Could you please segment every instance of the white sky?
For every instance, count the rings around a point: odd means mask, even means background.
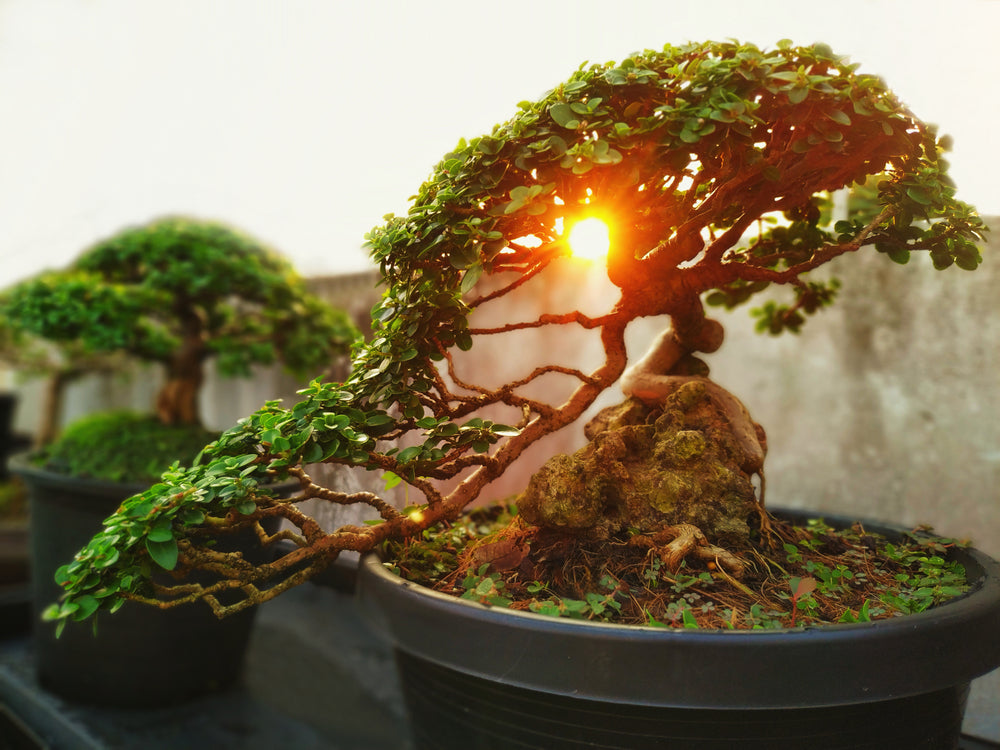
[[[1000,151],[992,135],[1000,119],[995,48],[1000,27],[1000,0],[844,0],[834,3],[728,0],[509,0],[487,3],[474,0],[272,0],[0,0],[0,286],[73,259],[86,245],[121,228],[168,213],[185,213],[227,221],[274,245],[308,275],[367,269],[362,236],[388,212],[401,212],[435,163],[462,137],[478,136],[515,113],[517,101],[537,98],[583,63],[617,60],[636,50],[692,40],[736,38],[768,47],[785,37],[802,44],[823,41],[887,81],[917,115],[955,137],[951,168],[963,198],[988,215],[1000,214]]]

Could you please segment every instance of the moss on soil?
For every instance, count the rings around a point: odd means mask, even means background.
[[[183,465],[190,465],[204,447],[218,437],[218,433],[193,425],[165,425],[154,417],[130,412],[119,411],[95,414],[80,419],[65,429],[61,437],[38,453],[33,460],[36,466],[55,472],[80,477],[126,482],[154,483],[175,460]]]

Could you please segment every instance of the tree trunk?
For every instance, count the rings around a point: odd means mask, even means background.
[[[186,424],[195,425],[200,423],[199,405],[198,399],[203,381],[203,361],[206,354],[200,331],[196,334],[188,335],[167,365],[167,381],[157,396],[156,410],[160,421],[166,424]]]
[[[56,370],[48,379],[46,383],[41,412],[35,444],[35,448],[41,448],[53,442],[58,433],[58,422],[62,410],[63,396],[66,385],[81,374],[79,371],[73,370]]]

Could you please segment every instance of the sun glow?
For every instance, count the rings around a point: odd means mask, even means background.
[[[608,224],[602,219],[595,217],[588,217],[573,224],[569,230],[568,241],[573,256],[579,258],[593,261],[602,259],[608,254],[610,247],[610,233]]]

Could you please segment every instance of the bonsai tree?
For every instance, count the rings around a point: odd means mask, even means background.
[[[221,372],[228,376],[249,375],[251,365],[283,361],[292,372],[313,374],[330,366],[333,358],[347,350],[357,332],[344,313],[336,311],[306,291],[302,281],[283,259],[254,240],[218,223],[170,217],[126,229],[92,246],[65,270],[45,273],[7,289],[0,299],[0,320],[5,320],[4,357],[29,373],[49,373],[51,386],[42,429],[44,443],[53,438],[62,390],[69,381],[89,372],[117,370],[130,360],[162,364],[167,378],[156,399],[155,412],[163,425],[199,426],[198,398],[207,359],[216,358]]]
[[[941,155],[947,144],[905,108],[877,77],[862,74],[824,45],[763,50],[749,44],[712,42],[645,52],[620,62],[585,67],[486,136],[458,144],[420,188],[406,216],[391,217],[367,239],[384,280],[384,296],[373,312],[374,337],[354,352],[352,373],[344,383],[313,382],[294,406],[269,403],[210,445],[203,465],[167,472],[157,486],[128,500],[100,534],[58,574],[67,595],[48,612],[53,620],[81,619],[130,598],[165,607],[202,598],[221,615],[264,601],[318,573],[346,549],[364,552],[454,519],[533,442],[576,421],[599,395],[626,375],[625,327],[639,316],[665,316],[665,331],[621,383],[631,400],[590,428],[593,456],[556,459],[533,478],[518,505],[525,516],[520,534],[549,530],[571,538],[602,539],[633,527],[672,564],[713,544],[711,554],[737,576],[742,566],[740,537],[768,530],[753,476],[762,472],[766,439],[737,399],[715,385],[694,353],[715,351],[722,342],[722,326],[705,316],[707,302],[733,308],[775,286],[788,290],[786,301],[770,300],[760,311],[762,329],[798,332],[805,318],[833,300],[837,284],[810,274],[837,257],[873,251],[901,264],[917,251],[928,254],[936,268],[976,269],[984,226],[971,207],[957,201]],[[602,217],[608,228],[607,276],[621,294],[603,314],[555,313],[487,328],[470,325],[470,315],[545,279],[569,252],[569,228],[590,217]],[[458,355],[485,338],[546,326],[584,328],[600,339],[604,358],[591,373],[544,361],[500,387],[468,382]],[[645,448],[598,437],[610,425],[643,422],[654,407],[663,411],[663,431],[675,438],[665,457],[706,455],[700,472],[677,473],[675,496],[620,497],[606,484],[591,489],[566,482],[596,463],[628,468],[629,455]],[[377,472],[407,485],[422,501],[401,511],[373,492],[341,493],[315,483],[307,465],[320,462]],[[875,178],[878,207],[871,214],[824,225],[823,203],[829,193]],[[214,551],[212,539],[251,526],[264,544],[286,539],[291,550],[271,563],[250,566],[239,554]],[[326,531],[296,507],[310,497],[336,504],[365,503],[381,522]],[[528,386],[544,376],[569,380],[573,392],[563,403],[546,403],[528,395]],[[293,477],[301,489],[290,499],[273,499],[261,485],[272,477]],[[177,585],[154,584],[149,578],[150,561],[177,574]],[[483,410],[500,405],[518,415],[508,426],[486,419]],[[191,584],[182,575],[197,569],[215,574],[215,582]],[[286,529],[268,536],[260,522],[278,516]],[[236,590],[241,600],[223,604],[218,595]]]

